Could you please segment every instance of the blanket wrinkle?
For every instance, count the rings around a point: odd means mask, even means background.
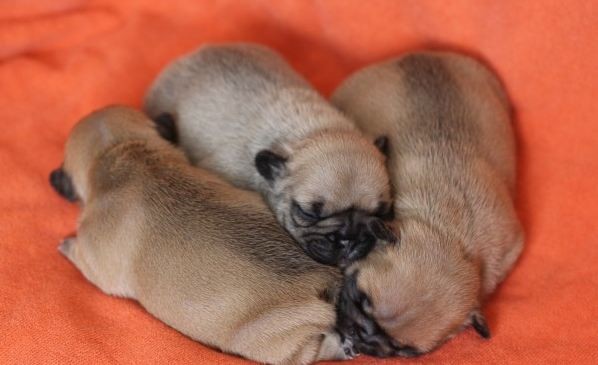
[[[59,13],[44,15],[23,19],[1,20],[0,25],[0,61],[12,57],[17,57],[24,54],[33,54],[41,52],[53,52],[57,50],[76,47],[87,42],[93,42],[93,38],[100,36],[104,33],[112,32],[122,26],[123,22],[115,11],[108,8],[91,8],[87,9],[74,9]]]

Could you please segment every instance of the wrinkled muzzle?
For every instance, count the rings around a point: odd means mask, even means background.
[[[357,278],[358,272],[354,272],[353,274],[345,276],[337,304],[337,330],[345,340],[346,338],[353,342],[355,350],[361,353],[378,357],[389,357],[394,356],[413,357],[423,354],[411,346],[402,345],[396,341],[383,330],[365,308],[372,308],[372,304],[366,294],[359,290],[357,286]]]
[[[336,218],[342,222],[335,231],[324,235],[314,234],[307,235],[303,247],[306,253],[315,260],[323,264],[338,266],[342,268],[346,267],[354,262],[366,257],[371,250],[375,247],[377,243],[388,244],[394,244],[398,242],[397,236],[394,233],[380,218],[370,216],[358,211],[349,211]]]

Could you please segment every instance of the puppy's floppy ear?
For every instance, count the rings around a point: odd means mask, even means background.
[[[262,150],[256,154],[254,162],[257,170],[261,176],[265,178],[269,182],[271,182],[282,175],[286,167],[286,163],[287,159],[275,153],[270,150]]]
[[[368,226],[369,229],[376,238],[385,241],[389,243],[397,243],[399,240],[397,236],[380,218],[374,218],[369,221]]]
[[[380,151],[383,154],[387,157],[388,157],[390,150],[390,145],[389,140],[387,136],[379,136],[379,137],[375,139],[374,144]]]
[[[64,172],[62,168],[57,168],[51,172],[49,179],[52,187],[62,196],[68,200],[72,202],[76,201],[77,197],[74,188],[71,178]]]
[[[470,315],[471,324],[475,331],[483,338],[487,339],[491,337],[490,331],[488,327],[487,322],[483,314],[478,310],[474,310]]]
[[[171,114],[163,113],[154,119],[154,123],[157,131],[161,137],[169,141],[175,145],[178,141],[178,137],[174,118]]]

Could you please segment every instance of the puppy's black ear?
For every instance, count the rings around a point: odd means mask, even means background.
[[[49,178],[51,186],[62,196],[68,200],[72,202],[76,201],[77,197],[74,188],[71,178],[64,172],[62,168],[59,168],[52,171]]]
[[[169,141],[174,144],[178,143],[178,138],[175,121],[172,115],[167,113],[163,113],[154,119],[155,126],[157,131],[161,137]]]
[[[479,335],[485,339],[489,339],[491,336],[490,331],[488,327],[487,322],[483,314],[478,310],[474,310],[470,315],[471,324],[474,329]]]
[[[284,171],[286,163],[286,159],[283,157],[269,150],[263,150],[256,154],[255,159],[255,165],[257,170],[261,176],[265,178],[268,182],[272,182],[277,178],[281,176]]]
[[[369,229],[376,238],[385,241],[389,243],[397,243],[399,240],[397,236],[380,218],[374,218],[369,222],[368,227]]]
[[[376,138],[374,142],[374,145],[379,149],[381,153],[388,157],[390,150],[390,145],[388,137],[384,136],[379,136],[381,137]]]

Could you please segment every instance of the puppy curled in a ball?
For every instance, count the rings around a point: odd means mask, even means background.
[[[247,44],[205,46],[173,62],[159,76],[146,96],[145,111],[161,126],[176,125],[177,133],[172,135],[194,164],[215,172],[237,186],[261,192],[280,222],[312,258],[322,263],[343,266],[366,255],[378,240],[395,243],[396,237],[382,221],[391,211],[390,185],[385,163],[386,138],[381,136],[375,140],[367,140],[356,127],[321,96],[276,53],[262,46]]]
[[[402,355],[411,356],[430,351],[462,329],[471,325],[483,338],[490,335],[481,308],[484,300],[507,275],[522,250],[523,235],[513,204],[516,175],[516,157],[509,102],[498,80],[488,69],[472,58],[450,53],[414,53],[368,67],[349,77],[332,96],[333,104],[353,119],[361,129],[372,136],[385,135],[390,139],[389,170],[396,190],[394,227],[401,237],[401,249],[389,245],[375,248],[368,257],[348,268],[339,311],[343,316],[342,330],[355,334],[356,348],[363,352],[380,356]]]
[[[51,182],[58,192],[70,200],[80,200],[82,210],[76,237],[66,238],[59,250],[93,283],[105,293],[138,300],[147,311],[182,333],[207,345],[260,362],[272,364],[307,364],[317,360],[344,359],[348,357],[334,329],[336,317],[334,303],[340,275],[335,268],[320,264],[309,258],[276,221],[271,212],[257,193],[237,189],[211,173],[191,166],[183,153],[159,136],[151,120],[139,112],[125,107],[108,107],[86,117],[75,126],[68,139],[63,166],[51,173]]]

